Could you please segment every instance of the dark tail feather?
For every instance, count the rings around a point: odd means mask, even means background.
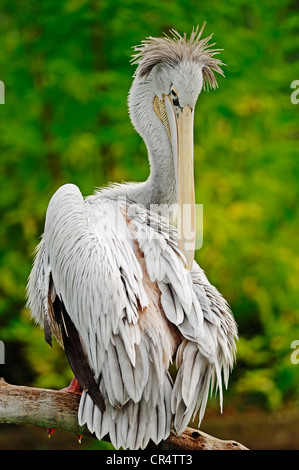
[[[76,378],[84,391],[88,393],[97,406],[104,412],[105,410],[105,404],[104,399],[99,389],[99,385],[95,381],[93,373],[86,359],[78,332],[75,327],[63,304],[57,295],[53,303],[53,307],[56,321],[60,324],[65,351],[67,358]]]

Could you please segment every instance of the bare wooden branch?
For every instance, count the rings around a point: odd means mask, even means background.
[[[85,435],[91,437],[90,433],[86,427],[80,427],[78,424],[77,414],[80,396],[61,391],[36,388],[24,386],[16,386],[7,384],[3,378],[0,378],[0,423],[8,423],[20,425],[33,425],[48,428],[54,428],[77,434]],[[235,441],[220,440],[205,433],[188,427],[185,432],[178,436],[171,434],[167,440],[163,441],[157,446],[151,444],[147,449],[166,450],[248,450],[243,445]]]

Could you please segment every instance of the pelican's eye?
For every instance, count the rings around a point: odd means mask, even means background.
[[[178,95],[174,86],[172,84],[171,89],[171,94],[173,105],[176,107],[180,106],[179,103]]]

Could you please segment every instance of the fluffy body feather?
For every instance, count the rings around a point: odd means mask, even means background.
[[[234,359],[236,327],[228,306],[220,294],[208,281],[204,273],[195,262],[191,272],[186,269],[183,256],[178,250],[175,231],[166,220],[136,204],[132,213],[130,204],[107,198],[101,194],[84,200],[76,185],[65,185],[57,191],[50,202],[47,212],[44,237],[39,246],[28,286],[28,304],[37,322],[43,326],[51,314],[52,305],[56,296],[62,300],[80,336],[85,353],[106,404],[106,410],[102,411],[87,393],[83,392],[79,410],[79,423],[84,424],[101,439],[109,432],[113,446],[133,449],[146,446],[150,439],[157,443],[168,436],[172,429],[179,434],[184,430],[193,414],[199,410],[199,422],[203,416],[209,394],[214,387],[222,390],[222,374],[226,385]],[[179,369],[174,385],[168,371],[169,366],[175,359]],[[51,329],[62,345],[62,339],[51,319]],[[50,273],[53,280],[52,292],[49,296]]]

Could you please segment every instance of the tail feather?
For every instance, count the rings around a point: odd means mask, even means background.
[[[151,440],[157,444],[168,437],[170,432],[172,420],[171,403],[172,382],[169,374],[165,374],[163,393],[159,395],[159,399],[154,405],[151,400],[146,400],[143,395],[137,404],[130,400],[120,408],[113,407],[106,399],[106,409],[104,412],[100,410],[90,397],[84,391],[81,397],[78,413],[79,425],[87,425],[88,429],[100,440],[109,434],[111,442],[116,449],[144,449]],[[101,391],[105,397],[105,388],[101,386]]]
[[[191,420],[193,413],[199,411],[202,419],[206,406],[209,393],[210,383],[209,370],[210,372],[210,364],[208,360],[200,351],[196,343],[184,341],[180,347],[184,350],[180,352],[180,361],[178,373],[174,384],[171,401],[172,411],[174,415],[174,430],[178,435],[182,433]]]

